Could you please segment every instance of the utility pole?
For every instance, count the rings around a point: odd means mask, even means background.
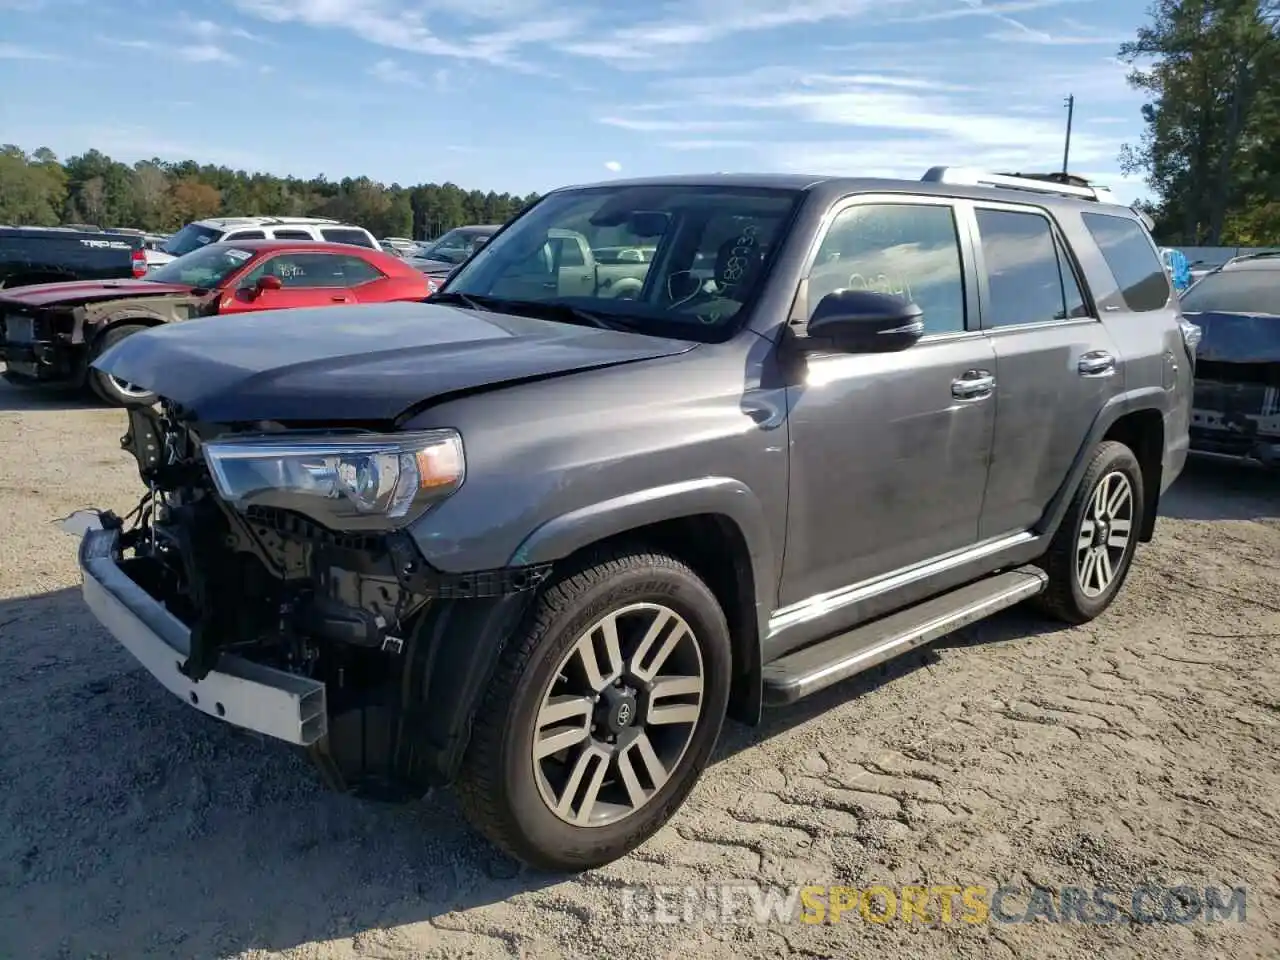
[[[1068,173],[1068,165],[1074,104],[1074,95],[1069,95],[1065,100],[1067,108],[1067,122],[1062,171],[1064,175]]]

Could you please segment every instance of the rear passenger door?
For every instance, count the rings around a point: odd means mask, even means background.
[[[1099,411],[1123,388],[1118,350],[1086,292],[1079,266],[1054,222],[1043,209],[1013,204],[977,202],[967,205],[974,233],[981,305],[981,325],[995,352],[996,402],[995,436],[980,529],[983,540],[1033,528],[1068,474]]]
[[[824,296],[839,289],[867,289],[904,296],[922,308],[926,335],[916,344],[901,352],[870,354],[807,354],[803,376],[788,389],[790,462],[789,517],[780,603],[783,607],[847,588],[976,544],[995,414],[992,380],[995,363],[990,343],[977,327],[972,267],[963,253],[952,201],[936,198],[859,196],[837,207],[808,271],[804,290],[809,315]]]

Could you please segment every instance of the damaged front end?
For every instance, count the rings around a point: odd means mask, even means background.
[[[23,288],[17,288],[15,297],[0,304],[0,360],[5,361],[8,374],[23,380],[81,385],[85,382],[98,339],[107,328],[119,322],[151,326],[211,315],[216,312],[218,291],[205,291],[197,294],[159,292],[142,296],[103,298],[108,291],[98,290],[93,297],[80,301],[74,298],[50,303],[28,303],[22,298]]]
[[[1197,354],[1190,436],[1192,451],[1207,455],[1259,462],[1270,467],[1280,467],[1280,317],[1270,315],[1205,312],[1186,315],[1204,330]]]
[[[364,782],[421,786],[448,781],[460,758],[473,705],[496,659],[496,651],[547,570],[540,567],[446,576],[430,567],[405,527],[459,487],[464,475],[461,441],[451,430],[389,435],[355,431],[282,431],[277,425],[259,424],[233,429],[189,422],[173,405],[132,409],[122,445],[136,457],[147,492],[130,516],[98,515],[81,544],[86,600],[103,623],[169,690],[224,721],[308,748],[335,787]]]

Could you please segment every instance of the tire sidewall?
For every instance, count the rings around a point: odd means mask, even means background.
[[[727,707],[731,675],[731,649],[725,618],[711,591],[690,574],[677,568],[648,565],[629,569],[586,589],[572,606],[551,621],[513,692],[510,715],[503,731],[500,756],[501,774],[518,834],[543,850],[556,850],[560,860],[596,862],[602,850],[609,850],[611,860],[640,844],[667,821],[688,795],[715,745]],[[547,808],[536,783],[531,748],[537,713],[548,686],[560,664],[584,631],[612,610],[643,602],[663,603],[684,618],[699,641],[706,683],[702,714],[676,771],[642,809],[618,822],[601,827],[576,827],[566,823]]]
[[[1133,500],[1130,537],[1120,561],[1120,569],[1112,581],[1102,593],[1092,597],[1085,594],[1079,581],[1077,552],[1072,550],[1070,567],[1070,583],[1073,600],[1080,610],[1091,618],[1098,615],[1110,605],[1122,587],[1129,573],[1137,546],[1145,508],[1145,496],[1141,466],[1128,447],[1118,446],[1091,471],[1090,483],[1083,484],[1071,523],[1072,544],[1077,544],[1084,521],[1090,515],[1090,505],[1098,487],[1107,476],[1117,472],[1122,473],[1130,483]]]

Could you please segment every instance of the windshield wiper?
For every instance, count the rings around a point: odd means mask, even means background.
[[[458,292],[449,291],[435,294],[428,298],[425,302],[434,304],[439,303],[452,304],[483,312],[492,312],[492,308],[480,302],[483,298]]]
[[[609,316],[559,300],[510,299],[486,297],[486,301],[494,310],[505,310],[522,315],[531,315],[540,319],[572,322],[612,331],[628,331],[632,327],[622,319]]]

